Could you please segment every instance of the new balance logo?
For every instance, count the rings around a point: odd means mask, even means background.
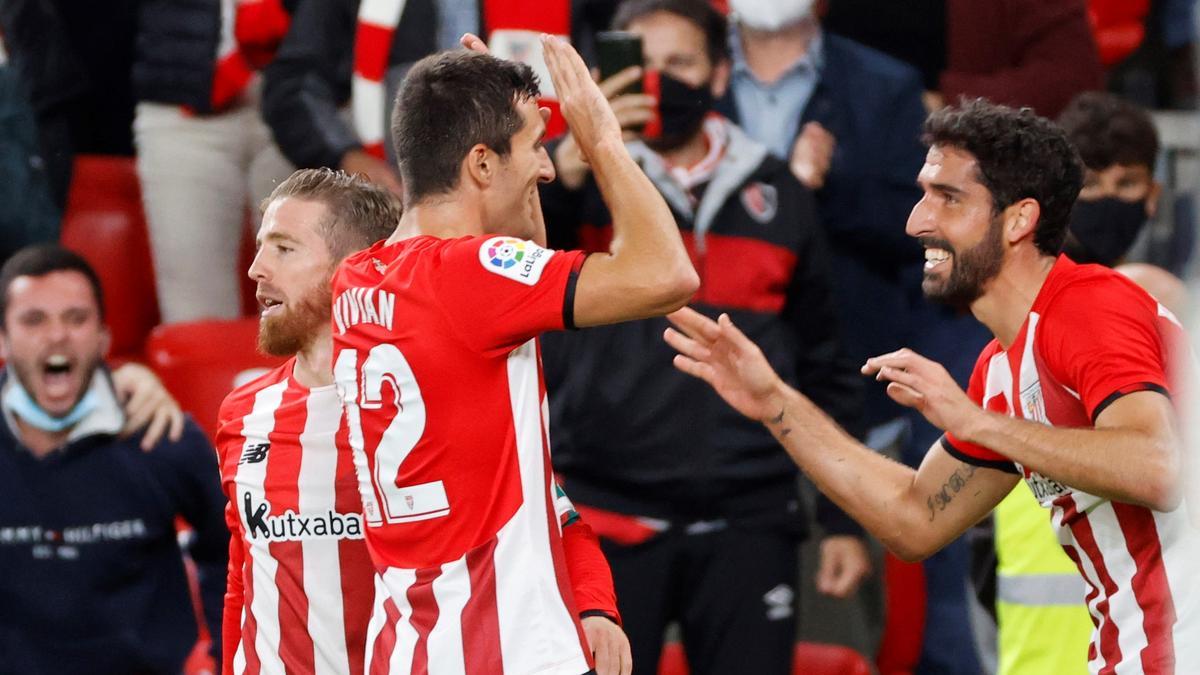
[[[245,448],[239,461],[239,465],[249,463],[254,464],[262,462],[266,457],[270,447],[270,443],[261,443],[255,445],[249,446]]]
[[[249,492],[244,492],[243,497],[243,515],[245,519],[247,534],[253,539],[264,539],[270,541],[298,541],[325,538],[348,539],[363,539],[363,527],[361,515],[340,513],[330,510],[324,513],[312,515],[302,515],[289,510],[280,515],[270,516],[270,504],[265,502],[255,505],[254,500]]]

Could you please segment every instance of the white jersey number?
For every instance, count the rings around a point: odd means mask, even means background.
[[[407,361],[398,348],[390,344],[378,344],[371,349],[360,366],[358,349],[342,349],[335,360],[334,374],[345,409],[349,435],[366,521],[369,526],[425,520],[449,514],[449,505],[443,482],[439,480],[415,485],[401,486],[397,484],[401,466],[423,435],[426,422],[426,410],[417,381]],[[384,431],[376,448],[366,449],[361,415],[384,414],[384,383],[389,383],[395,413]]]

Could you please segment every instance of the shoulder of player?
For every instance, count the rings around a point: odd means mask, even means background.
[[[1075,266],[1065,271],[1037,304],[1041,306],[1043,320],[1052,320],[1057,315],[1067,315],[1076,320],[1080,314],[1108,314],[1114,312],[1135,312],[1142,308],[1152,310],[1158,305],[1147,292],[1127,277],[1109,268],[1098,265],[1087,264]]]
[[[295,357],[288,359],[282,364],[237,387],[226,396],[220,405],[218,413],[217,442],[219,452],[222,438],[229,431],[228,427],[250,413],[254,406],[256,397],[262,390],[288,380],[294,367]]]

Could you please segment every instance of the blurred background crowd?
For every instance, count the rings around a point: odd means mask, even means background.
[[[58,241],[81,254],[99,273],[112,338],[109,363],[146,362],[210,435],[218,403],[240,377],[272,362],[254,351],[257,308],[247,270],[262,199],[296,168],[337,167],[402,193],[387,129],[392,98],[410,64],[477,31],[498,55],[538,64],[537,33],[567,35],[589,63],[599,65],[600,33],[617,28],[642,35],[645,72],[604,80],[635,157],[672,206],[702,280],[698,305],[732,313],[802,390],[872,447],[915,467],[940,433],[855,372],[865,358],[908,346],[944,364],[962,382],[989,335],[972,317],[926,303],[920,293],[922,249],[903,232],[925,154],[920,131],[927,113],[966,97],[1031,108],[1063,126],[1088,168],[1066,251],[1079,261],[1119,266],[1184,318],[1195,259],[1200,157],[1196,0],[714,0],[706,13],[687,1],[537,0],[0,0],[0,262],[28,244]],[[842,645],[850,649],[832,672],[1084,672],[1082,658],[1044,670],[1019,666],[1030,652],[1086,642],[1091,622],[1082,605],[1044,601],[1074,574],[1029,495],[1019,488],[991,521],[923,563],[909,564],[881,553],[845,515],[801,485],[786,454],[672,369],[656,322],[552,336],[544,344],[556,467],[573,499],[605,543],[639,673],[653,670],[666,634],[664,669],[682,669],[681,639],[690,658],[717,659],[721,645]],[[547,145],[559,176],[541,192],[552,246],[603,250],[611,231],[602,201],[559,117]],[[726,610],[763,614],[772,630],[708,620]],[[1014,543],[1044,540],[1037,555],[1014,556]],[[645,94],[626,93],[634,79],[644,79]],[[778,578],[764,590],[745,582]],[[555,106],[543,75],[543,102]]]

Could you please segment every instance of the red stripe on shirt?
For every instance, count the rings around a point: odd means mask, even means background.
[[[390,671],[390,661],[396,645],[396,635],[397,625],[400,618],[400,613],[393,599],[389,597],[384,601],[385,622],[372,647],[372,655],[370,661],[370,675],[387,675]]]
[[[501,654],[494,557],[498,540],[494,536],[489,542],[468,552],[466,556],[471,592],[462,612],[464,662],[466,675],[498,675],[504,672]]]
[[[1115,673],[1115,666],[1121,662],[1122,656],[1118,641],[1119,637],[1118,626],[1109,611],[1109,599],[1118,589],[1110,576],[1087,515],[1078,513],[1074,500],[1069,500],[1064,505],[1064,522],[1069,523],[1076,540],[1091,563],[1105,592],[1105,597],[1095,606],[1102,616],[1100,631],[1100,650],[1105,662],[1104,667],[1099,671],[1099,675]]]
[[[1169,674],[1175,671],[1175,656],[1172,629],[1176,621],[1176,613],[1162,557],[1162,551],[1153,514],[1146,508],[1112,501],[1112,506],[1136,567],[1132,582],[1134,594],[1143,615],[1143,627],[1148,644],[1140,653],[1143,671],[1146,675]]]
[[[439,616],[439,610],[434,593],[432,584],[441,574],[441,567],[419,569],[416,573],[415,582],[408,590],[406,595],[411,608],[410,623],[417,633],[417,637],[410,671],[415,675],[429,673],[428,638]]]
[[[374,589],[374,569],[365,543],[361,540],[343,539],[338,543],[345,636],[350,673],[363,673],[367,629],[372,608]],[[344,417],[335,436],[335,443],[338,450],[336,470],[339,481],[344,477],[356,482],[352,454],[349,450],[349,433]],[[335,494],[335,510],[340,513],[362,513],[361,501],[356,486],[350,490],[337,490]]]
[[[299,541],[284,541],[269,543],[270,554],[278,563],[275,580],[279,596],[278,621],[281,628],[280,635],[279,658],[284,663],[310,673],[314,668],[314,645],[308,631],[308,599],[303,584],[303,578],[288,573],[293,570],[303,571],[303,543]],[[295,411],[306,411],[304,400],[309,393],[304,389],[289,386],[285,391],[275,412],[276,418],[268,440],[274,448],[285,448],[294,444],[300,451],[291,453],[277,452],[267,463],[267,474],[264,478],[264,491],[271,506],[271,515],[279,517],[288,512],[299,513],[299,479],[303,450],[295,437],[295,428],[304,429],[308,420],[283,420],[284,416]],[[287,627],[301,627],[306,630],[287,630]]]

